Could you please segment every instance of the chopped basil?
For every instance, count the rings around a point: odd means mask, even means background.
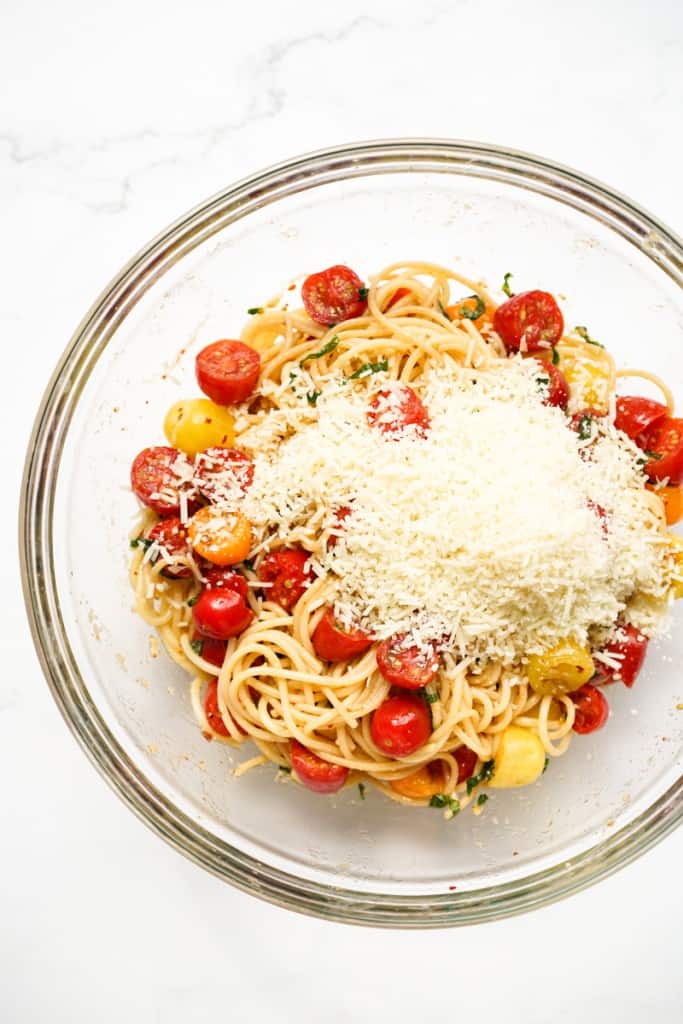
[[[492,759],[484,763],[479,773],[470,777],[467,781],[467,793],[470,794],[476,786],[491,779],[494,769],[494,761]]]
[[[560,361],[560,356],[557,348],[553,346],[552,349],[552,365],[558,365]]]
[[[425,687],[422,691],[425,701],[430,705],[437,702],[439,699],[439,694],[435,690],[430,687]]]
[[[202,655],[203,645],[203,639],[194,639],[189,643],[194,652],[200,656]]]
[[[322,392],[318,390],[314,390],[306,393],[306,398],[309,405],[316,406],[317,400],[320,396]]]
[[[291,774],[291,767],[284,765],[279,765],[278,768],[279,771],[285,774]]]
[[[541,375],[536,378],[536,383],[539,390],[542,390],[550,385],[550,378],[547,376]]]
[[[574,326],[574,333],[578,334],[584,341],[590,344],[594,345],[598,347],[604,348],[604,346],[599,342],[591,337],[588,330],[585,326]]]
[[[358,292],[359,299],[362,301],[366,300],[370,290],[366,287],[361,287]]]
[[[509,282],[512,276],[513,276],[511,272],[507,272],[504,276],[502,287],[502,291],[510,298],[514,295],[513,294],[510,288]]]
[[[242,563],[243,566],[247,569],[251,571],[255,570],[254,569],[254,561],[250,559],[244,559]]]
[[[663,454],[650,450],[645,449],[644,453],[648,458],[648,460],[660,461],[663,457]]]
[[[263,312],[263,307],[252,307],[247,310],[248,315],[254,315],[259,314]]]
[[[436,300],[441,313],[447,320],[451,321],[452,319],[447,310],[442,304],[440,300]]]
[[[146,551],[150,546],[153,542],[153,540],[144,536],[140,536],[140,537],[130,540],[130,548],[136,548],[141,545]]]
[[[326,355],[333,351],[339,345],[339,339],[336,335],[325,344],[319,351],[311,353],[305,356],[299,361],[299,364],[302,368],[305,363],[310,360],[323,358]]]
[[[482,806],[486,803],[488,799],[488,795],[482,792],[478,797],[476,803],[477,806]]]
[[[362,379],[378,372],[386,372],[388,369],[388,360],[385,358],[376,363],[368,362],[361,365],[357,371],[344,378],[347,382],[358,379]]]
[[[459,801],[454,797],[450,797],[444,794],[436,794],[431,797],[429,805],[430,807],[441,808],[448,808],[454,816],[459,812],[460,808]]]
[[[467,299],[476,299],[476,304],[473,310],[463,306],[460,307],[460,315],[463,317],[474,321],[480,318],[485,311],[485,304],[479,295],[473,294],[475,295],[468,296]]]
[[[358,783],[358,787],[360,798],[361,800],[365,800],[365,785],[362,781]]]
[[[548,755],[546,755],[545,758],[544,765],[542,773],[543,774],[545,773],[548,767],[549,763],[550,760]]]
[[[197,602],[199,599],[199,593],[188,600],[187,603],[189,607],[193,607]]]
[[[577,427],[580,440],[587,440],[591,437],[592,431],[592,416],[585,414],[579,418]]]

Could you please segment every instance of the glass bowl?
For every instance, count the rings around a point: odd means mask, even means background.
[[[364,275],[396,260],[417,258],[451,264],[494,285],[510,270],[518,287],[543,287],[564,297],[569,323],[587,324],[624,365],[646,366],[668,379],[683,400],[681,347],[681,246],[670,231],[628,200],[574,172],[530,156],[480,144],[411,140],[351,145],[291,160],[239,183],[184,216],[133,258],[97,300],[77,330],[47,388],[27,455],[21,513],[21,538],[25,595],[36,646],[55,699],[74,734],[104,777],[141,819],[192,860],[248,892],[283,906],[339,921],[408,927],[455,925],[508,915],[568,895],[627,863],[675,828],[683,812],[681,779],[683,608],[676,609],[671,637],[654,644],[635,690],[612,686],[610,726],[595,736],[579,737],[533,788],[494,793],[480,818],[467,811],[449,823],[435,810],[400,807],[369,787],[364,801],[355,787],[328,798],[318,798],[266,766],[237,779],[231,770],[254,749],[240,752],[203,739],[192,716],[186,677],[152,642],[149,628],[133,614],[127,574],[128,535],[137,506],[128,488],[129,463],[142,446],[162,442],[162,414],[177,397],[196,394],[192,357],[205,343],[240,331],[249,307],[260,305],[293,276],[342,261]]]

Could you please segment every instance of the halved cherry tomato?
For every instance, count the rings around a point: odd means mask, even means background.
[[[478,295],[473,295],[448,306],[446,310],[448,316],[451,320],[462,319],[469,319],[479,328],[485,325],[490,325],[494,315],[494,307],[485,303]]]
[[[495,312],[493,322],[494,327],[509,353],[519,351],[535,352],[550,348],[561,339],[564,329],[564,320],[558,304],[551,294],[538,289],[518,294],[499,306]]]
[[[563,373],[550,362],[536,357],[541,366],[544,373],[538,379],[542,386],[544,396],[542,400],[544,405],[566,409],[569,398],[569,385]],[[547,376],[547,384],[543,380]]]
[[[405,384],[394,389],[379,391],[371,400],[368,407],[367,418],[369,425],[378,429],[383,433],[392,436],[399,435],[409,427],[414,426],[419,437],[425,437],[430,424],[429,414],[421,400],[414,390]]]
[[[667,407],[661,403],[647,398],[632,396],[623,396],[616,399],[616,408],[615,427],[627,434],[630,438],[635,439],[638,435],[663,418],[668,415]]]
[[[349,774],[349,768],[326,761],[294,739],[290,743],[290,753],[292,768],[299,780],[309,789],[317,793],[328,794],[336,792],[342,788]]]
[[[342,529],[345,521],[352,511],[352,509],[348,506],[342,506],[336,510],[334,520],[334,526],[338,529]],[[328,549],[335,547],[339,539],[337,535],[331,533],[328,538],[327,543]]]
[[[204,709],[207,720],[214,733],[224,737],[229,737],[230,733],[224,722],[218,706],[217,688],[217,681],[212,679],[207,685],[204,701]]]
[[[393,685],[409,690],[418,690],[430,684],[436,676],[439,666],[439,658],[433,646],[429,655],[424,653],[415,646],[405,647],[404,642],[405,634],[399,634],[382,642],[377,649],[377,665],[382,676]]]
[[[247,581],[243,574],[230,567],[224,567],[208,564],[201,569],[205,589],[225,589],[235,591],[245,602],[248,594],[248,586]]]
[[[163,572],[167,576],[178,579],[191,577],[192,573],[191,569],[187,566],[177,564],[176,558],[189,555],[187,532],[179,517],[169,517],[160,520],[150,531],[148,537],[151,541],[155,541],[163,550],[162,557],[166,563]],[[168,558],[163,557],[167,554]]]
[[[683,419],[666,416],[655,423],[636,438],[636,442],[645,452],[654,454],[644,468],[645,473],[653,480],[668,480],[669,485],[677,485],[683,483]]]
[[[604,652],[615,656],[619,663],[619,669],[611,669],[601,663],[600,670],[600,681],[609,683],[622,681],[629,689],[633,686],[637,676],[644,662],[648,644],[648,638],[632,625],[619,625],[616,639],[604,646]]]
[[[605,508],[589,499],[586,504],[594,513],[600,521],[602,530],[604,536],[607,536],[609,532],[607,514]]]
[[[180,509],[180,491],[184,490],[191,494],[191,490],[184,476],[178,471],[188,463],[186,457],[175,448],[166,446],[144,448],[134,459],[131,469],[131,487],[140,501],[162,515],[177,515]]]
[[[212,447],[196,455],[193,482],[201,494],[211,502],[232,500],[247,491],[254,481],[254,464],[246,453],[234,448]]]
[[[321,659],[333,662],[345,661],[365,653],[372,645],[372,638],[362,630],[358,628],[345,629],[335,618],[334,608],[328,608],[316,627],[312,636],[312,642],[315,652]]]
[[[651,483],[647,483],[646,488],[656,494],[661,500],[664,506],[666,521],[667,525],[674,525],[680,521],[683,517],[683,487],[679,486],[670,486],[654,487]]]
[[[279,604],[287,611],[291,611],[300,598],[313,581],[314,575],[307,565],[311,554],[301,549],[285,549],[268,554],[262,561],[258,570],[259,579],[273,585],[265,589],[265,599]]]
[[[222,667],[224,661],[227,648],[227,641],[204,636],[196,630],[193,635],[192,642],[200,648],[197,653],[206,661],[219,669]]]
[[[319,272],[315,273],[306,278],[302,286],[302,298],[306,311],[312,320],[322,324],[329,325],[361,316],[366,309],[367,301],[363,295],[364,283],[348,266],[336,265]]]
[[[402,299],[410,295],[411,293],[409,289],[404,287],[401,287],[396,290],[385,308],[385,312],[390,309]]]
[[[570,695],[571,699],[575,706],[575,717],[573,727],[574,731],[580,734],[589,734],[599,729],[606,723],[609,713],[609,706],[606,699],[599,689],[588,683]]]
[[[211,590],[202,591],[192,609],[195,626],[200,635],[219,640],[226,640],[243,632],[250,624],[253,618],[253,613],[239,594],[231,590]]]
[[[462,745],[452,752],[458,766],[458,783],[464,782],[471,777],[474,773],[478,758],[475,752],[465,745]]]
[[[425,799],[443,792],[446,779],[443,761],[435,760],[421,767],[414,772],[400,779],[390,781],[389,785],[395,791],[404,796],[415,799]]]
[[[593,408],[585,408],[578,411],[571,416],[569,426],[577,433],[582,440],[586,440],[592,435],[593,421],[598,420],[603,418],[605,414]]]
[[[252,536],[251,523],[242,513],[225,511],[211,506],[207,506],[197,511],[188,524],[188,535],[193,548],[202,557],[218,566],[229,566],[241,562],[248,556],[251,545]]]
[[[257,384],[260,372],[260,355],[256,350],[240,341],[224,339],[215,342],[207,346],[198,353],[195,364],[197,381],[200,388],[206,395],[219,405],[230,405],[245,401],[252,393]]]
[[[388,756],[396,758],[406,757],[415,752],[427,742],[432,731],[431,716],[427,705],[422,698],[414,694],[407,693],[390,697],[379,706],[373,714],[371,724],[371,737],[378,749]]]

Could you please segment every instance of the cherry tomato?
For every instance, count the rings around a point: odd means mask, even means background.
[[[240,341],[226,339],[217,341],[207,346],[198,353],[195,364],[197,381],[201,390],[218,405],[230,405],[245,401],[252,393],[257,384],[260,372],[260,355],[256,350]]]
[[[600,521],[602,530],[604,536],[607,536],[609,532],[607,514],[605,508],[589,499],[587,502],[587,506],[593,511]]]
[[[443,792],[446,781],[443,761],[435,760],[424,765],[408,775],[396,780],[392,780],[388,783],[392,789],[402,795],[414,799],[426,799]]]
[[[645,488],[654,492],[661,500],[664,506],[666,521],[667,525],[674,525],[680,521],[683,517],[683,487],[679,486],[661,486],[655,488],[652,484],[648,483]]]
[[[309,276],[304,282],[302,288],[302,299],[306,310],[311,319],[322,324],[329,325],[361,316],[366,309],[367,301],[363,294],[364,284],[354,271],[343,265],[336,265]]]
[[[342,506],[336,510],[334,520],[334,525],[336,529],[343,529],[345,521],[353,510],[348,506]],[[340,538],[335,534],[330,534],[327,540],[327,548],[334,548]]]
[[[550,348],[561,339],[564,329],[564,322],[562,314],[556,301],[551,294],[538,290],[534,290],[515,295],[496,309],[493,320],[494,328],[503,342],[508,352],[524,351],[534,352]]]
[[[321,659],[333,662],[348,660],[364,653],[372,646],[372,638],[362,630],[358,628],[345,629],[335,618],[334,608],[328,608],[316,627],[312,637],[312,642],[315,652]]]
[[[192,572],[189,567],[177,564],[175,560],[178,556],[183,557],[189,554],[186,530],[179,517],[169,517],[160,520],[149,532],[148,537],[151,541],[156,541],[168,558],[161,556],[167,562],[162,572],[167,576],[178,579],[191,577]]]
[[[458,783],[464,782],[471,777],[474,773],[478,758],[475,752],[465,745],[462,745],[452,752],[458,766]]]
[[[379,391],[370,401],[367,414],[369,426],[378,428],[383,434],[398,436],[407,428],[413,426],[418,436],[425,437],[430,423],[429,415],[422,401],[412,388],[406,385],[402,385],[396,389]]]
[[[643,664],[647,652],[648,640],[641,632],[631,624],[619,626],[616,639],[606,645],[603,649],[605,653],[613,655],[619,660],[619,669],[611,669],[606,666],[602,665],[600,670],[601,682],[623,682],[628,688],[632,687]]]
[[[349,773],[348,768],[324,760],[293,738],[290,743],[290,755],[293,770],[303,785],[314,792],[328,794],[336,792],[343,787]]]
[[[253,618],[253,614],[239,594],[232,590],[223,590],[207,589],[202,591],[192,609],[195,626],[200,635],[223,641],[241,633],[249,626]]]
[[[237,449],[229,448],[212,447],[198,454],[195,461],[194,482],[199,492],[211,502],[232,500],[247,491],[254,481],[254,464],[247,454]]]
[[[219,709],[217,691],[218,688],[216,680],[210,680],[207,686],[204,701],[204,709],[207,720],[213,732],[224,737],[230,737],[230,733],[224,722]]]
[[[259,566],[258,575],[261,581],[273,584],[265,589],[265,599],[276,603],[290,612],[313,581],[313,573],[307,566],[311,554],[301,549],[282,549],[266,556]]]
[[[231,568],[208,564],[201,569],[205,589],[225,589],[234,591],[246,602],[248,591],[247,581],[243,574]]]
[[[385,312],[390,309],[402,299],[410,295],[411,293],[410,289],[404,287],[400,287],[395,291],[390,300],[386,305]]]
[[[430,711],[424,700],[415,694],[407,693],[390,697],[379,706],[373,714],[371,724],[371,734],[374,744],[387,756],[399,758],[408,756],[416,751],[426,743],[432,731]]]
[[[593,408],[585,408],[575,413],[571,416],[569,425],[579,436],[580,440],[586,440],[592,437],[593,433],[593,421],[603,418],[605,414]]]
[[[635,439],[642,432],[669,414],[666,406],[654,400],[635,396],[623,396],[616,399],[616,408],[615,427],[627,434],[630,438]]]
[[[250,522],[242,513],[226,511],[217,506],[205,506],[192,517],[188,525],[188,534],[192,547],[201,557],[218,566],[230,566],[242,562],[248,555],[252,541],[252,531]]]
[[[644,469],[646,474],[653,480],[668,480],[669,485],[678,485],[683,483],[683,419],[666,416],[658,421],[638,436],[636,443],[647,453],[653,453],[654,457],[649,460]]]
[[[478,329],[485,325],[490,326],[495,312],[493,306],[486,304],[478,295],[473,295],[448,306],[446,310],[448,317],[452,320],[470,319]]]
[[[224,661],[228,643],[224,640],[218,640],[211,637],[206,637],[196,631],[193,634],[192,642],[200,648],[197,652],[203,659],[219,669],[222,667]]]
[[[187,461],[184,455],[175,448],[164,446],[144,448],[134,459],[131,469],[131,487],[140,501],[162,515],[178,515],[180,508],[180,490],[189,490],[189,486],[179,471]]]
[[[377,665],[382,676],[393,685],[409,690],[418,690],[430,684],[438,673],[439,659],[433,646],[429,655],[422,652],[415,646],[405,647],[403,633],[382,641],[377,650]]]
[[[556,366],[551,363],[536,357],[542,368],[543,374],[538,379],[542,384],[544,397],[542,401],[544,405],[566,409],[569,398],[569,385],[564,375]],[[548,378],[547,385],[543,380],[544,376]]]
[[[607,720],[609,713],[609,705],[601,691],[591,684],[587,683],[570,695],[575,707],[575,718],[573,727],[574,731],[580,734],[588,734],[601,728]]]

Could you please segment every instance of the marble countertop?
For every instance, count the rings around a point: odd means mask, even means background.
[[[132,253],[181,212],[250,171],[303,151],[362,138],[421,135],[498,142],[577,167],[631,196],[674,227],[681,225],[680,134],[683,21],[678,0],[607,0],[553,5],[535,0],[426,0],[421,4],[394,1],[235,5],[198,0],[193,5],[126,0],[109,9],[78,0],[56,4],[6,4],[0,15],[0,160],[3,247],[0,322],[5,353],[3,478],[10,483],[2,513],[6,535],[12,538],[24,451],[37,403],[60,352],[95,295]],[[43,681],[25,621],[15,554],[0,565],[7,601],[0,686],[1,858],[4,884],[0,905],[0,1017],[13,1022],[201,1022],[216,1019],[352,1022],[373,1019],[407,1022],[434,1012],[455,1017],[489,1011],[499,1020],[529,1024],[614,1020],[634,1024],[649,1015],[662,1024],[681,1020],[680,944],[682,833],[675,834],[636,863],[571,900],[513,920],[446,932],[385,932],[332,925],[275,909],[233,890],[181,858],[139,823],[96,775],[65,728]]]

